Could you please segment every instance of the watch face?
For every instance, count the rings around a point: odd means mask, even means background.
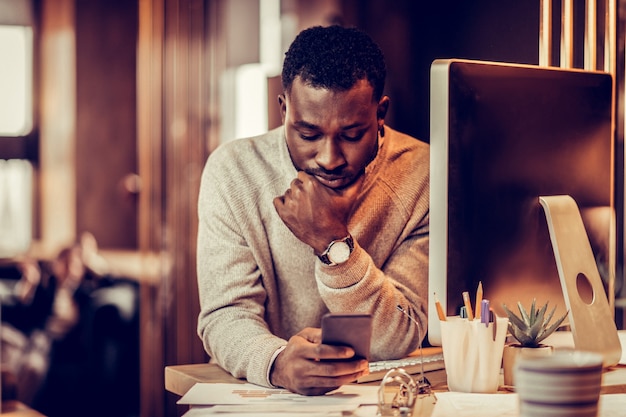
[[[333,243],[328,252],[328,257],[333,263],[338,264],[342,263],[348,260],[351,251],[349,245],[344,241],[338,241]]]

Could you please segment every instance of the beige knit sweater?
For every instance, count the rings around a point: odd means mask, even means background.
[[[199,224],[197,254],[197,268],[201,310],[198,322],[198,333],[208,354],[233,376],[269,387],[268,372],[274,352],[304,327],[319,327],[322,315],[328,312],[364,312],[373,314],[372,360],[400,357],[417,348],[419,339],[416,327],[396,307],[399,303],[422,324],[422,338],[426,327],[429,213],[429,148],[427,144],[386,127],[377,158],[366,169],[366,178],[348,227],[355,240],[355,249],[347,263],[333,267],[324,265],[314,254],[312,248],[298,240],[282,222],[273,205],[273,198],[283,194],[296,174],[285,143],[284,129],[280,127],[262,136],[228,142],[211,154],[204,169],[199,197]]]

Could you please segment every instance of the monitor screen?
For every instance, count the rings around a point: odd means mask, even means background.
[[[428,341],[434,345],[441,345],[438,317],[434,305],[435,294],[448,315],[458,315],[463,302],[462,292],[468,291],[474,304],[477,285],[482,284],[483,294],[498,315],[505,315],[502,304],[516,311],[518,301],[528,308],[534,298],[539,306],[547,301],[562,314],[566,309],[545,215],[538,201],[539,196],[570,194],[578,205],[604,285],[615,272],[615,218],[613,196],[613,166],[612,77],[606,73],[524,65],[462,60],[435,60],[431,68],[431,106],[430,110],[431,180]]]

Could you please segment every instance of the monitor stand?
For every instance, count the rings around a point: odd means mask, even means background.
[[[567,195],[541,196],[538,200],[544,209],[561,284],[566,305],[569,312],[569,318],[575,349],[596,352],[604,355],[604,367],[613,366],[619,362],[621,355],[621,346],[613,316],[610,309],[585,228],[577,205],[573,198]]]

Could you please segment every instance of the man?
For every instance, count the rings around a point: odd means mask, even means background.
[[[322,395],[369,372],[366,360],[353,358],[352,348],[321,344],[320,318],[327,312],[364,312],[373,315],[372,360],[399,358],[416,349],[425,330],[427,303],[429,170],[428,145],[383,125],[390,100],[383,93],[386,70],[383,56],[377,45],[359,30],[336,26],[309,28],[298,35],[286,54],[282,73],[283,93],[279,98],[283,126],[261,136],[227,143],[218,148],[208,159],[202,179],[199,201],[198,274],[201,309],[197,330],[211,358],[235,376],[260,385],[282,387],[305,395]],[[396,308],[400,305],[422,324],[421,331]]]

